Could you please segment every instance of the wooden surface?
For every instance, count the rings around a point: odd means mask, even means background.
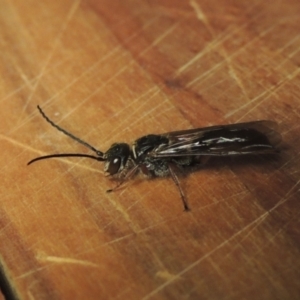
[[[134,0],[41,1],[0,0],[0,74],[1,166],[0,225],[2,287],[8,299],[292,299],[300,298],[300,153],[299,125],[300,117],[300,0],[251,1],[165,0],[156,1]],[[270,119],[278,122],[284,141],[283,151],[279,158],[252,158],[248,160],[220,160],[209,163],[201,170],[180,179],[193,211],[185,213],[177,190],[171,179],[143,180],[137,178],[115,193],[106,193],[115,183],[103,176],[103,164],[86,159],[49,160],[26,166],[29,160],[39,155],[63,152],[90,152],[53,128],[37,113],[37,103],[57,123],[103,151],[116,141],[130,142],[145,134],[261,119]]]

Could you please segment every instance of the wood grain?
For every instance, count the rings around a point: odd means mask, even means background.
[[[1,252],[2,288],[7,299],[287,299],[298,299],[300,295],[300,237],[299,233],[300,185],[300,67],[300,4],[299,0],[251,1],[162,0],[142,1],[132,0],[40,1],[2,0],[0,14],[1,49],[0,62],[0,125],[1,150],[0,229]],[[27,161],[39,155],[66,152],[88,153],[88,149],[58,132],[43,120],[36,108],[39,103],[52,120],[103,151],[116,141],[131,142],[144,134],[261,119],[277,120],[284,141],[280,158],[271,157],[212,161],[200,170],[180,179],[193,211],[184,213],[178,192],[170,179],[145,180],[137,178],[115,193],[106,193],[115,183],[104,177],[101,163],[84,159],[49,160],[26,166]]]

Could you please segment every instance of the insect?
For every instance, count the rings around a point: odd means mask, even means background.
[[[37,157],[28,162],[28,165],[40,160],[61,157],[85,157],[105,162],[104,169],[105,173],[109,176],[116,177],[120,179],[119,183],[112,189],[108,190],[107,193],[113,191],[139,171],[148,176],[161,177],[170,175],[178,189],[184,206],[184,210],[189,211],[189,206],[179,182],[177,175],[177,171],[200,163],[202,157],[221,156],[230,156],[256,154],[270,154],[279,152],[276,146],[280,143],[281,138],[274,128],[277,123],[270,121],[255,121],[253,122],[214,126],[187,130],[170,132],[162,134],[149,134],[135,140],[132,145],[125,143],[113,143],[105,153],[99,150],[70,133],[50,120],[39,106],[37,106],[38,110],[46,121],[63,133],[93,151],[95,155],[79,153],[67,153],[53,154]]]

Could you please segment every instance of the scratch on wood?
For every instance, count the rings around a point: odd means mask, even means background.
[[[171,273],[166,270],[162,270],[164,271],[158,271],[156,274],[156,276],[165,280],[171,280],[175,277],[177,278],[174,279],[181,279],[177,277],[176,277],[177,276]]]
[[[46,155],[46,153],[41,151],[39,151],[31,147],[17,141],[1,134],[0,135],[0,139],[6,140],[14,145],[18,146],[24,150],[28,150],[28,151],[37,153],[40,155]],[[80,167],[87,170],[103,174],[105,173],[97,168],[93,168],[80,164],[80,160],[79,160],[76,162],[75,162],[65,159],[62,158],[61,161],[70,165]],[[23,153],[21,151],[21,153],[19,155]]]
[[[30,291],[29,289],[27,292],[27,294],[29,299],[31,300],[35,300],[35,297],[33,295]]]
[[[262,93],[257,97],[249,102],[241,107],[237,110],[227,115],[226,116],[226,117],[229,116],[250,105],[250,104],[253,105],[253,103],[257,101],[256,105],[252,106],[250,110],[249,108],[246,113],[242,115],[238,120],[237,118],[237,122],[241,121],[242,119],[267,100],[268,100],[270,96],[276,94],[279,89],[281,88],[288,82],[300,73],[300,69],[299,67],[296,71],[289,75],[278,83],[276,86],[272,86],[272,87]],[[266,95],[264,94],[268,94],[268,96],[264,98],[260,101],[258,101],[261,97],[262,95]]]
[[[115,54],[120,50],[121,46],[117,46],[119,47],[116,47],[105,56],[100,59],[96,62],[90,67],[88,68],[77,77],[65,86],[51,97],[44,102],[44,105],[46,105],[53,100],[66,91],[66,90],[74,85],[82,79],[82,78],[95,69],[104,61]],[[32,116],[28,118],[23,122],[17,126],[14,126],[12,130],[10,130],[8,134],[10,134],[16,131],[27,123],[32,119],[34,115],[32,115]],[[61,121],[69,115],[68,113],[68,115],[64,115],[64,116],[65,117],[60,120]],[[82,104],[89,99],[90,98],[86,98]],[[96,91],[97,92],[99,91],[99,87]],[[37,80],[36,78],[33,80]],[[21,89],[22,88],[18,89],[21,90]],[[103,87],[102,85],[101,88]]]
[[[38,254],[37,256],[37,260],[43,262],[48,262],[62,264],[71,264],[84,266],[89,267],[99,268],[99,265],[96,264],[89,261],[76,259],[67,257],[64,257],[50,256],[42,254]]]
[[[110,202],[119,213],[121,213],[123,219],[125,219],[134,231],[138,231],[137,230],[135,223],[133,222],[132,221],[126,209],[121,205],[119,200],[115,201],[113,196],[112,198],[111,196],[110,201]],[[103,228],[105,229],[108,225],[107,225]],[[117,218],[119,217],[116,217],[112,222]]]
[[[32,280],[34,281],[30,281],[30,283],[27,288],[27,294],[29,299],[31,300],[35,300],[37,298],[39,299],[37,294],[35,292],[35,297],[31,291],[34,289],[34,286],[37,286],[41,283],[37,280]]]
[[[184,275],[185,273],[194,268],[201,263],[201,262],[209,257],[218,250],[220,249],[231,241],[235,239],[236,237],[242,233],[243,233],[254,225],[255,229],[261,222],[265,220],[268,215],[273,211],[286,202],[295,194],[299,193],[299,189],[292,194],[292,192],[296,189],[300,182],[300,180],[299,179],[287,193],[285,197],[281,200],[272,208],[264,213],[256,219],[250,223],[242,229],[237,232],[228,239],[223,242],[216,247],[205,255],[188,266],[181,271],[172,278],[171,278],[166,282],[155,289],[144,297],[143,296],[143,300],[145,300],[149,299],[167,286],[174,282],[176,279]]]
[[[53,46],[46,59],[40,73],[37,77],[37,79],[33,87],[33,89],[31,93],[23,107],[23,109],[20,115],[20,118],[22,118],[22,114],[26,111],[26,109],[34,94],[39,84],[40,80],[43,76],[54,54],[56,49],[59,44],[59,40],[60,40],[70,21],[75,13],[81,1],[82,0],[77,0],[75,1],[74,1],[66,18],[62,25],[61,29],[53,43]]]
[[[117,72],[112,76],[98,88],[81,101],[79,105],[77,106],[66,115],[63,117],[67,117],[80,107],[88,100],[99,92],[104,88],[111,82],[124,72],[129,66],[133,65],[134,61],[133,60],[124,66]],[[99,60],[99,61],[86,71],[83,73],[85,74],[89,72],[90,70],[95,69],[96,65],[97,65],[101,62],[104,61],[112,55],[111,51],[106,57]],[[134,34],[125,41],[127,43],[135,37],[140,33],[143,31],[138,31],[138,32]],[[154,18],[154,19],[147,23],[142,29],[143,29],[149,26],[157,18]],[[124,47],[120,45],[115,48],[113,52],[117,52],[117,50],[119,50],[123,48]],[[140,53],[139,56],[144,52],[146,51],[146,49]],[[149,48],[152,47],[151,45]],[[82,76],[83,75],[79,76],[82,77]],[[78,81],[77,78],[76,81]],[[50,98],[49,101],[51,100]]]
[[[26,86],[29,90],[33,90],[34,88],[34,80],[30,80],[26,74],[26,73],[23,72],[22,68],[20,68],[18,64],[17,64],[13,58],[12,57],[12,61],[14,65],[14,66],[19,73],[20,77],[22,78],[25,83],[25,88]],[[19,90],[18,88],[17,90]]]
[[[227,35],[225,33],[224,36],[219,38],[214,38],[212,42],[202,51],[197,54],[189,61],[177,70],[176,73],[178,75],[188,68],[190,66],[196,61],[215,47],[223,43],[222,42],[231,35],[236,31],[234,31]],[[195,0],[190,0],[190,4],[195,11],[197,18],[204,23],[211,35],[214,36],[214,32],[207,19],[199,4],[194,1]],[[238,31],[241,30],[239,27]]]
[[[300,50],[299,48],[295,48],[297,49],[295,50],[286,56],[285,54],[285,59],[283,59],[280,63],[275,66],[275,70],[281,69],[279,68],[288,61],[297,54]],[[286,49],[299,40],[300,36],[300,35],[298,35],[292,39],[276,52],[277,53],[281,53]]]
[[[247,23],[235,29],[230,31],[223,36],[218,38],[216,38],[213,30],[209,24],[207,19],[202,11],[200,7],[195,1],[191,0],[194,6],[197,6],[197,11],[196,15],[200,14],[201,18],[200,20],[204,23],[210,33],[214,38],[212,43],[207,46],[204,50],[197,54],[189,61],[184,65],[177,70],[176,75],[178,75],[186,69],[201,57],[219,45],[221,48],[221,55],[225,58],[219,64],[215,65],[209,70],[204,73],[202,73],[199,77],[195,78],[185,85],[188,87],[194,84],[203,78],[208,77],[213,74],[213,71],[219,68],[226,63],[230,62],[232,58],[236,56],[246,48],[257,40],[264,36],[269,32],[274,29],[277,24],[275,24],[259,34],[258,36],[254,38],[242,47],[230,55],[227,55],[226,52],[224,54],[225,49],[221,47],[223,42],[227,39],[231,37],[235,34],[241,31],[248,26],[254,19],[258,17],[258,15]],[[245,89],[241,81],[239,79],[237,83],[245,94]],[[238,76],[234,76],[233,79],[238,79]],[[229,64],[229,68],[230,66],[233,71],[231,64]],[[233,75],[233,73],[230,74]]]
[[[113,55],[114,54],[122,48],[121,46],[116,46],[105,56],[100,59],[93,65],[89,68],[88,68],[79,76],[64,88],[62,89],[52,97],[48,100],[48,101],[56,97],[72,85],[76,83],[78,81],[85,75],[89,72],[95,69],[98,65],[99,64],[108,57]],[[20,86],[8,94],[4,97],[0,99],[0,103],[10,98],[16,94],[29,85],[30,85],[30,89],[33,89],[34,83],[38,80],[40,75],[38,75],[29,80],[28,85],[24,84]],[[47,70],[47,72],[54,70],[61,65],[67,61],[71,60],[75,60],[76,56],[74,54],[74,56],[62,59],[60,61],[56,62],[50,66]],[[80,55],[84,48],[79,48],[81,49],[77,49],[76,54]],[[89,42],[88,45],[94,43],[94,41],[98,39],[98,37]],[[47,74],[45,70],[44,75]],[[18,66],[15,67],[18,68]]]
[[[275,205],[273,209],[264,213],[256,219],[240,230],[234,234],[229,238],[221,243],[209,252],[185,268],[180,272],[173,277],[168,280],[163,284],[159,286],[144,297],[141,299],[145,300],[149,299],[167,286],[171,284],[177,279],[183,276],[183,275],[197,266],[203,261],[208,258],[218,250],[220,249],[236,238],[238,236],[243,233],[254,225],[257,227],[269,214],[269,212],[276,208],[280,205],[285,202],[285,201],[277,205]]]
[[[249,106],[249,105],[253,105],[255,103],[259,101],[259,104],[263,103],[267,98],[265,98],[260,101],[259,100],[268,93],[268,90],[264,90],[263,92],[254,98],[252,99],[250,99],[250,101],[241,106],[237,109],[232,111],[224,116],[226,117],[224,118],[228,118],[233,115],[245,108]],[[255,106],[256,108],[257,106],[257,105]]]
[[[296,189],[300,182],[300,178],[290,189],[286,194],[286,196],[281,200],[271,209],[270,210],[269,212],[271,212],[289,200],[290,198],[291,197],[296,194],[300,194],[300,190],[298,188],[293,194],[292,192]]]
[[[44,267],[40,267],[33,270],[31,270],[16,277],[15,279],[17,280],[25,278],[31,275],[32,274],[33,274],[42,270],[46,268]]]
[[[105,246],[114,243],[116,243],[123,240],[131,237],[135,235],[136,234],[140,234],[152,229],[156,227],[174,220],[178,217],[174,217],[157,222],[146,227],[140,230],[137,230],[135,233],[129,234],[106,243],[100,246]],[[218,204],[222,202],[227,201],[233,197],[240,195],[242,195],[246,192],[243,191],[222,199],[222,200],[208,204],[197,209],[197,211],[199,211]],[[135,205],[144,198],[147,198],[147,194],[143,194],[140,199],[127,208],[129,209],[128,210]],[[109,222],[104,228],[108,227],[112,222]]]
[[[124,124],[129,121],[128,120],[132,119],[132,116],[136,115],[139,111],[143,111],[142,108],[148,104],[151,99],[157,95],[160,91],[159,89],[155,89],[152,94],[152,95],[147,98],[147,100],[140,102],[136,103],[139,105],[135,105],[134,109],[132,110],[130,114],[123,118],[118,125],[118,126],[113,129],[110,134],[112,137],[116,132],[118,133],[122,132],[127,128],[124,128]],[[130,121],[130,126],[133,127],[133,125],[137,123],[146,116],[142,115],[141,115],[137,118],[133,120],[135,121],[131,122]],[[162,102],[161,102],[151,110],[152,111],[156,109],[165,103],[165,101],[164,101]],[[150,111],[149,111],[145,110],[147,114],[150,114]],[[122,131],[119,130],[122,129]]]
[[[213,49],[221,44],[227,37],[227,35],[224,35],[224,36],[213,40],[213,41],[206,46],[206,48],[198,53],[190,60],[182,66],[176,71],[176,75],[178,75],[183,72],[187,69],[203,56],[207,53],[208,53]]]
[[[199,20],[203,21],[203,22],[209,29],[211,32],[211,27],[202,9],[201,8],[200,4],[198,3],[194,0],[190,0],[190,2],[189,2],[192,7],[195,11],[196,15]]]
[[[57,93],[47,100],[45,103],[46,104],[57,97],[62,93],[80,80],[84,76],[98,67],[102,63],[110,57],[115,54],[119,51],[123,49],[122,45],[117,46],[104,57],[100,59],[89,68],[84,71],[81,75],[76,78]],[[94,95],[96,94],[110,82],[113,80],[131,65],[133,64],[133,60],[131,62],[122,68],[98,88],[91,94],[87,97],[76,107],[70,112],[66,115],[64,117],[61,121],[81,106]],[[137,36],[142,33],[142,31],[153,23],[157,18],[153,18],[137,32],[136,32],[125,41],[127,43]],[[30,116],[26,121],[19,125],[14,127],[8,134],[10,134],[14,132],[20,128],[32,119]],[[139,56],[153,46],[151,45],[140,53]],[[42,76],[40,75],[34,79],[38,85],[39,78]]]
[[[153,41],[151,45],[154,46],[156,45],[160,42],[175,29],[179,24],[180,23],[176,23],[172,26],[169,27],[171,28],[169,28]]]
[[[144,98],[146,98],[148,101],[150,96],[151,98],[156,95],[161,90],[157,89],[159,88],[155,86],[153,87],[152,87],[138,97],[137,97],[131,101],[127,102],[125,106],[122,108],[116,111],[110,118],[111,119],[116,117],[122,114],[127,109],[132,107],[133,109],[136,108],[138,103]],[[132,110],[130,110],[130,111],[132,115]],[[142,101],[145,102],[147,101]],[[123,121],[123,118],[122,119]]]
[[[145,111],[143,115],[142,114],[139,118],[135,119],[135,121],[130,124],[133,125],[137,123],[141,120],[145,118],[146,117],[148,118],[152,113],[152,112],[156,111],[167,102],[168,102],[168,98],[166,96],[163,100],[156,105],[154,106],[149,110]],[[152,97],[155,96],[154,94]]]
[[[238,77],[232,64],[232,61],[225,48],[224,48],[221,43],[221,49],[220,47],[221,54],[224,58],[229,68],[229,73],[233,79],[237,82],[237,84],[243,92],[243,93],[246,97],[248,100],[248,96],[245,88],[242,82],[239,77]],[[199,20],[202,20],[205,25],[212,36],[215,38],[215,34],[213,29],[200,6],[195,0],[190,0],[190,4],[194,9]]]
[[[137,57],[141,57],[143,55],[154,46],[156,45],[164,39],[162,38],[164,38],[174,30],[179,24],[180,23],[175,23],[175,24],[165,31],[161,36],[157,37],[157,39],[156,39],[147,47],[138,54]]]
[[[24,150],[27,150],[35,152],[40,153],[40,152],[31,147],[24,144],[15,140],[16,139],[13,139],[0,133],[0,139],[2,139],[7,141],[14,145],[18,146]]]

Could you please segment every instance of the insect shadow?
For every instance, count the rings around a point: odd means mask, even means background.
[[[277,123],[265,120],[259,121],[226,125],[222,125],[156,134],[149,134],[139,138],[130,145],[124,142],[112,144],[106,152],[102,152],[81,139],[75,136],[53,122],[43,111],[38,105],[37,107],[43,118],[55,128],[69,137],[93,151],[95,155],[80,153],[61,153],[42,156],[35,158],[28,162],[29,165],[40,160],[63,157],[84,157],[104,162],[104,170],[107,175],[119,180],[118,184],[113,188],[106,191],[109,192],[114,191],[139,171],[149,177],[161,177],[170,176],[177,187],[181,197],[185,212],[190,209],[186,198],[179,182],[178,173],[180,170],[183,175],[204,167],[203,162],[212,157],[233,157],[257,154],[277,154],[279,151],[277,147],[281,140],[280,134],[275,129]]]

